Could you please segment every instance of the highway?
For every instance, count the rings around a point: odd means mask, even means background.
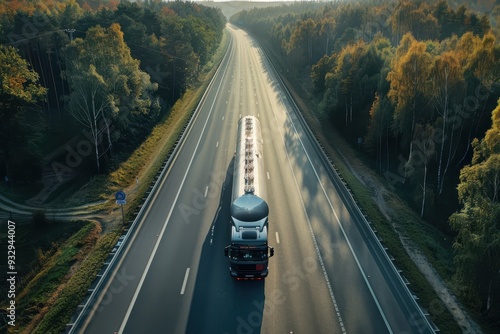
[[[129,242],[106,291],[82,331],[86,333],[156,333],[223,334],[278,333],[286,334],[333,333],[430,333],[415,304],[406,293],[399,278],[380,249],[342,190],[338,190],[316,147],[306,134],[283,88],[256,42],[244,31],[228,24],[232,42],[188,134],[134,236]],[[234,281],[228,274],[228,260],[222,251],[229,243],[229,209],[231,194],[232,160],[236,145],[237,121],[243,115],[254,115],[260,119],[264,141],[264,162],[268,179],[267,188],[270,212],[269,227],[269,244],[275,248],[275,256],[270,259],[268,279],[261,281]]]

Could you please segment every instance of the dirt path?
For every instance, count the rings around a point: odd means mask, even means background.
[[[20,216],[18,215],[27,216],[31,216],[34,211],[44,211],[47,217],[56,217],[60,219],[64,219],[87,218],[92,219],[100,216],[100,213],[95,209],[105,203],[106,201],[95,202],[80,206],[64,208],[45,208],[22,204],[14,202],[0,194],[0,218],[10,218],[11,215]]]

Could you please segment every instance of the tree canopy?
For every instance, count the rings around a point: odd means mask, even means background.
[[[492,127],[486,132],[486,136],[481,140],[473,140],[474,152],[472,163],[461,170],[458,188],[459,198],[464,208],[450,217],[451,226],[458,234],[454,244],[457,255],[455,259],[457,266],[456,278],[460,284],[463,293],[477,305],[482,306],[480,310],[490,311],[492,296],[499,293],[500,280],[498,274],[500,267],[500,98],[497,106],[492,113]]]
[[[155,124],[196,79],[200,68],[206,64],[219,45],[226,20],[219,10],[187,2],[163,2],[157,1],[135,2],[100,0],[45,0],[39,1],[13,0],[0,3],[0,39],[3,55],[10,60],[1,63],[2,71],[11,76],[3,78],[2,103],[9,106],[9,119],[24,130],[15,128],[6,121],[1,124],[12,132],[2,140],[2,154],[11,162],[16,143],[23,147],[38,147],[37,154],[51,147],[40,148],[42,142],[50,143],[55,148],[61,145],[80,128],[82,134],[91,129],[99,144],[94,148],[97,161],[104,157],[108,167],[117,156],[111,153],[129,151],[143,139]],[[7,141],[14,133],[26,140]],[[40,170],[29,178],[35,182],[41,175]],[[38,155],[38,162],[31,165],[40,167],[42,159]],[[97,125],[89,126],[91,117],[97,121]],[[30,128],[33,123],[43,124],[43,127]],[[8,70],[7,66],[17,68],[18,72]],[[18,157],[16,166],[26,159]],[[94,108],[95,115],[85,114]],[[2,163],[1,172],[8,166]],[[14,172],[22,169],[9,167]]]
[[[39,84],[38,74],[32,70],[28,64],[13,47],[0,45],[0,154],[3,158],[4,163],[0,165],[1,174],[19,181],[34,181],[41,175],[40,148],[40,139],[43,128],[39,126],[42,119],[36,104],[45,98],[46,89]]]

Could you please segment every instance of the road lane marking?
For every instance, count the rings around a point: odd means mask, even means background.
[[[185,290],[189,275],[190,271],[190,268],[188,267],[185,274],[184,279],[180,293],[182,295],[184,294]]]
[[[211,233],[210,245],[214,244],[213,243],[214,234],[215,224],[213,226],[212,224]],[[220,210],[221,209],[217,210],[220,211]],[[218,216],[218,213],[217,214]]]
[[[267,179],[269,180],[270,179],[270,175],[268,171],[267,173]]]
[[[130,316],[148,272],[150,268],[156,253],[159,247],[159,244],[162,238],[180,195],[182,189],[186,180],[192,164],[194,160],[201,142],[203,134],[204,134],[209,120],[211,116],[217,98],[214,98],[210,107],[210,110],[207,116],[202,130],[200,134],[195,148],[180,185],[178,189],[170,210],[161,230],[151,255],[147,263],[137,287],[124,317],[118,333],[122,334]],[[222,79],[216,91],[216,96],[218,96],[222,85]],[[227,66],[223,71],[222,77],[224,77],[227,69]]]
[[[204,196],[206,199],[207,196],[209,187],[207,185],[206,187]]]
[[[337,222],[360,272],[363,279],[364,280],[389,332],[392,334],[393,331],[376,295],[375,294],[366,274],[363,269],[359,260],[355,253],[352,245],[332,203],[315,168],[302,140],[299,136],[298,140],[314,174],[319,183],[320,187]],[[330,281],[327,274],[326,270],[312,226],[307,213],[304,201],[301,194],[297,179],[293,170],[286,144],[283,140],[284,145],[289,167],[290,167],[295,183],[296,188],[299,194],[308,225],[316,250],[330,293],[335,309],[337,309],[337,302],[334,296]],[[285,109],[286,114],[294,131],[298,136],[298,130],[292,120],[292,116],[286,107]],[[341,315],[338,312],[337,316],[340,322],[341,328],[343,333],[346,332]],[[278,120],[273,107],[273,112],[277,123]],[[281,128],[278,128],[283,139],[284,138]],[[283,99],[281,104],[285,105]]]
[[[278,245],[280,242],[280,241],[278,232],[275,232]]]
[[[210,245],[214,244],[213,243],[214,235],[215,223],[212,225],[211,232]],[[215,216],[214,222],[215,221],[217,221],[218,217],[222,207],[222,205],[219,205],[219,207]],[[221,200],[222,202],[222,199]]]
[[[337,318],[343,334],[345,334],[346,330],[344,324],[343,319],[338,308],[337,300],[336,300],[330,280],[320,251],[319,246],[314,233],[309,216],[307,212],[303,198],[299,190],[300,190],[297,179],[292,167],[289,154],[286,148],[286,143],[282,142],[285,146],[285,153],[287,157],[289,167],[291,171],[297,191],[298,191],[303,210],[305,216],[315,249],[317,256],[321,266],[334,308],[336,311]],[[306,151],[305,153],[308,158],[311,165],[312,164]],[[303,144],[302,143],[302,147],[305,152]],[[276,122],[277,121],[276,114],[275,115]],[[293,129],[297,132],[296,128]],[[299,137],[299,141],[302,142]],[[313,166],[313,170],[315,171]]]
[[[217,141],[216,146],[217,149],[219,145],[219,141]]]

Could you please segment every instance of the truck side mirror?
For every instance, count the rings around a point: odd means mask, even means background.
[[[275,256],[274,255],[274,248],[269,246],[270,253],[269,257]]]
[[[224,254],[227,258],[228,256],[229,250],[229,246],[226,246],[224,250]]]

